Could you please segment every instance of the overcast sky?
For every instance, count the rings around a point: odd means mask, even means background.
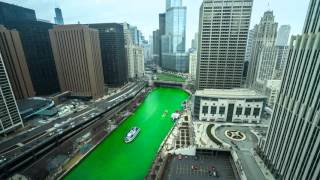
[[[128,22],[129,24],[137,26],[143,33],[147,39],[152,33],[152,31],[158,28],[158,14],[165,11],[165,0],[0,0],[6,2],[23,6],[28,8],[35,9],[38,18],[53,21],[55,7],[60,7],[62,10],[65,22],[69,24],[78,22],[85,23],[120,22]],[[301,33],[309,2],[309,0],[254,0],[254,4],[251,23],[251,28],[255,24],[259,23],[261,17],[266,10],[273,10],[279,25],[288,24],[292,26],[292,33],[297,35]],[[183,0],[183,4],[187,7],[187,47],[190,47],[191,41],[194,35],[194,33],[198,31],[199,11],[202,0]]]

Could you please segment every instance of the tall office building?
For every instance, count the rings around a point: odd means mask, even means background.
[[[189,76],[192,78],[190,79],[194,81],[196,80],[197,64],[197,51],[193,51],[189,53]]]
[[[130,27],[130,25],[126,23],[124,23],[123,26],[124,29],[125,43],[126,56],[128,64],[128,78],[131,79],[135,78],[134,73],[134,56],[133,49],[135,45],[135,38],[136,38],[138,38],[137,33],[137,27]],[[136,43],[137,42],[139,41],[136,39]],[[135,35],[136,33],[136,37]]]
[[[251,58],[253,48],[253,44],[255,36],[256,30],[257,30],[257,26],[254,27],[254,28],[249,31],[247,42],[246,49],[244,65],[243,76],[243,84],[246,84],[247,80],[249,66]]]
[[[144,76],[144,50],[145,44],[142,46],[136,43],[134,43],[134,37],[136,36],[132,36],[132,33],[135,31],[132,31],[132,26],[126,23],[123,24],[123,25],[125,37],[125,42],[126,56],[128,64],[128,77],[131,79],[140,78]],[[135,27],[133,27],[133,29],[138,29]],[[139,36],[138,36],[137,40],[138,38],[139,40]],[[141,39],[145,39],[144,38],[140,38]]]
[[[199,35],[198,59],[197,82],[197,89],[204,89],[211,88],[218,89],[227,89],[240,87],[241,85],[246,48],[248,34],[252,9],[253,0],[204,0],[201,6],[200,12]]]
[[[276,59],[277,58],[276,62],[275,71],[273,75],[273,79],[280,80],[282,79],[284,71],[285,65],[286,64],[289,52],[288,42],[291,29],[290,25],[282,25],[279,29],[275,45],[276,45],[277,55]]]
[[[48,30],[52,28],[53,24],[50,23],[37,21],[36,16],[34,10],[29,9],[10,4],[0,2],[0,24],[3,24],[6,28],[11,29],[15,29],[19,32],[21,39],[26,59],[34,89],[37,95],[49,95],[60,91],[58,79],[51,47]]]
[[[160,57],[160,52],[161,54],[160,50],[159,45],[160,47],[160,38],[161,38],[159,29],[158,29],[154,31],[153,32],[153,61],[159,66],[161,66]]]
[[[162,50],[161,45],[162,44],[161,40],[161,36],[165,35],[166,33],[166,13],[160,13],[159,16],[159,39],[158,43],[159,53],[159,65],[161,68],[162,64],[162,52],[161,54]]]
[[[287,46],[276,46],[276,62],[274,71],[273,75],[273,79],[276,80],[280,80],[282,79],[285,67],[289,53],[289,47]]]
[[[74,96],[79,96],[97,98],[103,96],[104,92],[104,81],[99,38],[99,34],[97,30],[89,28],[88,26],[82,25],[68,25],[64,26],[57,26],[49,31],[53,52],[58,74],[60,86],[62,91],[71,91]]]
[[[254,27],[254,28],[249,31],[248,36],[246,48],[245,61],[246,62],[250,62],[252,53],[254,38],[255,38],[255,34],[257,30],[257,26]]]
[[[275,17],[272,11],[268,11],[264,13],[264,14],[260,22],[256,27],[256,32],[254,33],[253,42],[251,53],[251,58],[249,66],[247,82],[249,87],[254,87],[258,89],[262,89],[258,86],[263,86],[267,80],[271,80],[273,76],[274,70],[276,63],[277,49],[276,51],[275,43],[277,35],[277,31],[278,23],[274,22]]]
[[[0,134],[6,133],[15,129],[19,127],[23,126],[23,122],[20,116],[16,102],[9,80],[4,64],[1,53],[0,54],[0,113]]]
[[[291,30],[291,26],[289,25],[283,25],[281,26],[280,26],[277,37],[275,45],[278,46],[287,46],[288,44],[288,42]]]
[[[265,162],[277,179],[319,179],[320,175],[320,140],[319,136],[320,130],[320,46],[320,0],[311,0],[304,28],[302,35],[292,36],[289,45],[290,50],[287,64],[279,96],[276,102],[270,126],[268,131],[266,140],[259,143],[261,150],[260,154]]]
[[[125,47],[125,36],[124,31],[123,24],[115,23],[103,23],[101,24],[89,24],[89,27],[92,28],[97,29],[99,32],[100,43],[102,59],[103,70],[104,74],[104,78],[105,84],[108,84],[108,86],[120,86],[126,84],[128,81],[128,64],[125,52],[126,52]]]
[[[196,32],[193,40],[192,38],[191,47],[193,50],[197,50],[198,48],[198,38],[199,34],[197,33]]]
[[[55,8],[55,16],[56,14],[55,18],[54,16],[55,24],[61,25],[65,24],[64,23],[62,12],[60,8]]]
[[[11,4],[0,2],[0,24],[6,24],[15,21],[34,21],[36,20],[36,16],[35,11],[31,9],[25,8]]]
[[[186,7],[182,5],[182,0],[167,0],[166,3],[165,27],[165,35],[161,35],[161,58],[162,68],[170,71],[187,72],[188,70],[188,55],[185,51],[186,41]]]
[[[35,94],[28,67],[26,61],[22,45],[19,34],[16,30],[7,30],[4,26],[0,25],[0,52],[2,55],[5,67],[6,67],[10,82],[16,99],[21,100],[19,99],[24,99],[30,97],[35,96]]]
[[[139,46],[134,46],[133,50],[134,64],[134,77],[137,78],[142,78],[144,75],[144,48]]]

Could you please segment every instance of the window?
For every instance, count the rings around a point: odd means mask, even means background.
[[[214,115],[216,114],[217,108],[216,106],[212,106],[211,109],[211,114]]]
[[[251,108],[246,108],[245,110],[245,114],[246,116],[250,116],[251,114]]]
[[[253,115],[255,116],[259,116],[260,114],[260,108],[254,108]]]
[[[220,107],[219,110],[219,114],[221,115],[225,114],[225,107]]]
[[[208,106],[203,106],[202,111],[203,114],[208,114]]]
[[[238,115],[238,116],[242,115],[242,112],[243,108],[242,107],[238,107],[236,111],[236,115]]]

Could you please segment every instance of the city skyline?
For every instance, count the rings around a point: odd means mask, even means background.
[[[64,1],[58,0],[55,2],[47,0],[44,0],[40,2],[35,0],[22,1],[14,0],[3,0],[3,2],[11,3],[33,9],[35,9],[38,19],[44,19],[54,22],[55,13],[53,8],[60,7],[63,13],[65,24],[74,24],[79,22],[84,24],[91,23],[114,22],[121,23],[125,21],[130,24],[134,24],[141,29],[143,33],[148,37],[151,35],[153,30],[157,29],[158,25],[158,14],[165,10],[165,0],[154,1],[142,0],[125,2],[120,0],[101,0],[89,1],[85,0],[80,2],[72,0]],[[253,9],[250,29],[252,29],[254,25],[259,23],[261,17],[265,11],[270,10],[274,11],[276,21],[281,25],[290,24],[292,28],[291,34],[297,34],[301,33],[304,23],[307,8],[309,3],[301,0],[285,0],[283,1],[269,0],[269,7],[267,0],[261,1],[256,0],[253,4]],[[187,39],[186,37],[187,49],[191,46],[191,41],[194,35],[198,30],[199,11],[202,0],[184,0],[184,5],[188,8],[187,19]],[[90,11],[92,15],[88,16],[88,11]],[[287,11],[283,11],[284,7]],[[77,12],[73,10],[77,8]]]

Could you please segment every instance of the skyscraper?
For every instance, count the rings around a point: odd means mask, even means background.
[[[166,31],[166,13],[160,13],[159,16],[159,39],[158,43],[159,53],[159,65],[161,68],[162,64],[162,55],[161,51],[162,53],[161,44],[162,44],[161,41],[161,36],[165,35]]]
[[[190,52],[189,55],[189,75],[194,82],[196,79],[197,63],[197,51],[192,51],[194,52]]]
[[[153,60],[157,65],[161,66],[160,57],[160,52],[161,54],[160,50],[159,45],[160,47],[160,41],[161,43],[160,38],[161,38],[159,29],[158,29],[154,31],[153,32]]]
[[[126,56],[128,64],[128,77],[131,79],[139,78],[143,76],[144,72],[144,54],[143,47],[141,47],[138,43],[135,43],[134,39],[136,37],[131,34],[135,32],[139,32],[138,29],[137,31],[133,31],[133,29],[137,29],[136,27],[133,27],[126,23],[124,23],[123,26],[124,26],[125,42]],[[136,38],[139,39],[139,36]],[[138,34],[140,33],[137,33],[137,36]]]
[[[198,35],[199,37],[198,33],[195,33],[194,39],[192,39],[191,46],[191,48],[197,51],[198,47]]]
[[[162,68],[170,71],[187,72],[188,70],[188,55],[185,51],[186,41],[186,7],[182,6],[182,0],[167,0],[166,3],[165,27],[165,35],[161,35],[161,58]]]
[[[23,126],[23,122],[20,116],[16,102],[9,80],[4,64],[1,53],[0,54],[0,113],[0,134],[6,133],[13,130],[18,127]]]
[[[49,31],[53,52],[58,74],[60,86],[62,91],[71,91],[74,96],[80,96],[96,98],[103,96],[104,92],[104,82],[99,37],[98,31],[83,25],[67,25],[65,26],[57,26]]]
[[[303,34],[291,38],[289,45],[290,50],[285,72],[279,96],[275,106],[267,136],[265,141],[260,141],[261,152],[259,152],[265,162],[277,179],[319,179],[320,175],[320,140],[319,136],[320,130],[320,58],[320,18],[319,14],[320,10],[320,0],[311,0],[304,27]]]
[[[36,16],[34,10],[29,9],[14,5],[0,2],[0,14],[3,16],[0,16],[0,24],[3,24],[6,28],[11,29],[15,29],[19,32],[21,39],[25,55],[31,78],[34,88],[36,95],[49,95],[60,91],[58,79],[51,47],[48,30],[52,28],[53,24],[50,23],[37,21]]]
[[[275,43],[277,35],[277,31],[278,23],[274,22],[275,17],[272,11],[268,11],[264,13],[264,14],[260,22],[256,27],[256,33],[254,33],[251,58],[249,66],[247,82],[249,87],[254,87],[260,89],[260,86],[263,86],[267,81],[272,79],[276,62],[277,51],[276,50]]]
[[[247,42],[246,49],[245,59],[244,63],[243,78],[243,84],[246,84],[247,80],[249,66],[252,54],[253,48],[253,44],[255,36],[255,34],[257,30],[257,26],[254,27],[254,28],[249,31]]]
[[[275,71],[273,77],[274,79],[278,79],[278,80],[282,79],[284,71],[285,65],[287,61],[289,51],[288,42],[291,29],[290,25],[282,25],[279,29],[276,41],[277,57]]]
[[[278,46],[287,46],[288,44],[288,42],[291,30],[291,26],[289,25],[283,25],[281,26],[280,26],[277,37],[275,45]]]
[[[35,96],[35,94],[28,67],[26,61],[24,52],[19,34],[16,30],[7,30],[4,26],[0,25],[0,52],[2,55],[5,67],[6,67],[8,76],[16,99],[18,100],[30,97]]]
[[[100,43],[102,59],[103,70],[104,74],[104,78],[105,84],[108,84],[108,86],[120,86],[126,84],[128,81],[128,64],[127,59],[125,55],[125,36],[124,31],[123,24],[115,23],[104,23],[100,24],[89,24],[89,27],[92,28],[97,29],[99,32]]]
[[[55,20],[55,24],[62,25],[64,24],[64,22],[61,9],[59,8],[55,8],[55,15],[56,15],[54,19]]]
[[[0,24],[6,24],[15,21],[34,21],[36,20],[36,16],[35,11],[31,9],[25,8],[11,4],[0,2]]]
[[[197,88],[200,89],[212,88],[217,89],[227,89],[240,87],[241,85],[243,70],[243,65],[245,57],[246,47],[252,8],[252,0],[204,0],[201,6],[200,12],[199,35],[198,60],[197,77]]]

